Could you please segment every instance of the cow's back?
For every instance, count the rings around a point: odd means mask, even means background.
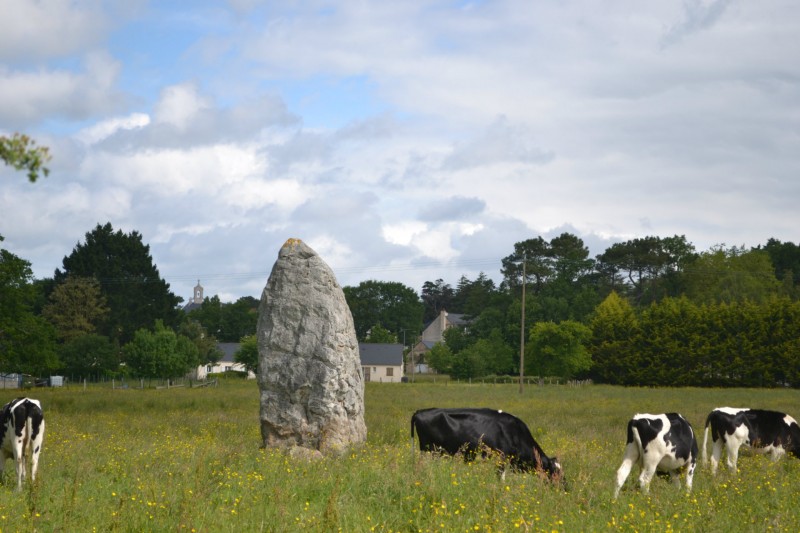
[[[785,413],[775,411],[758,409],[750,409],[745,413],[750,427],[750,444],[755,447],[782,446],[796,455],[800,447],[800,428],[795,420]]]

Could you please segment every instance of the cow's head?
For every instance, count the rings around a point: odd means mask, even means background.
[[[567,484],[562,467],[557,457],[553,457],[543,462],[543,466],[547,474],[551,481],[559,485],[563,490],[567,491]]]

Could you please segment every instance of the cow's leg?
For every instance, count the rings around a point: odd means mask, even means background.
[[[680,488],[681,484],[680,475],[680,473],[678,469],[674,469],[676,470],[672,470],[668,473],[670,474],[670,479],[672,483],[676,488]]]
[[[31,442],[31,457],[32,461],[31,472],[31,480],[35,481],[37,475],[39,455],[41,451],[43,443],[45,428],[45,422],[43,418],[40,422],[38,431],[35,438]]]
[[[785,453],[785,449],[781,446],[773,446],[770,453],[772,461],[778,461]]]
[[[646,495],[649,491],[649,485],[656,472],[656,470],[661,458],[651,454],[643,453],[642,470],[639,477],[640,487]]]
[[[616,474],[616,484],[614,494],[614,498],[616,499],[622,486],[627,478],[634,463],[640,460],[640,455],[638,446],[635,441],[627,444],[624,456],[623,461]]]
[[[711,466],[711,471],[712,475],[715,475],[722,455],[723,440],[721,437],[720,439],[714,440],[712,445]],[[728,461],[730,461],[730,439],[727,443],[728,449]]]
[[[6,460],[12,457],[12,456],[6,449],[2,449],[2,451],[0,451],[0,481],[3,481],[4,473],[4,467]]]
[[[688,466],[686,478],[686,485],[687,493],[690,493],[692,489],[693,477],[696,465],[696,461],[691,461]]]
[[[735,438],[727,439],[726,444],[727,457],[726,459],[727,465],[731,472],[735,473],[737,471],[738,457],[739,450],[741,446],[741,442]]]
[[[13,444],[12,444],[18,484],[17,490],[21,490],[23,482],[26,476],[24,446],[24,442],[22,438],[14,438]]]

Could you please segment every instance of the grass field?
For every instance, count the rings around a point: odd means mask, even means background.
[[[636,412],[680,411],[702,434],[702,423],[710,409],[723,405],[769,408],[800,415],[800,391],[784,390],[529,386],[521,396],[516,385],[446,384],[366,384],[367,443],[343,455],[309,463],[288,458],[278,451],[259,449],[258,392],[255,382],[223,381],[218,388],[153,390],[116,390],[81,387],[30,391],[43,403],[47,426],[37,484],[17,493],[11,460],[6,462],[5,482],[0,488],[0,531],[46,531],[356,531],[800,531],[800,460],[790,458],[774,463],[764,456],[741,455],[736,475],[722,469],[715,480],[699,465],[691,496],[661,478],[654,479],[649,496],[641,494],[636,487],[636,467],[617,501],[612,501],[613,479],[623,455],[626,421]],[[566,493],[531,474],[510,474],[502,482],[490,461],[465,462],[410,451],[409,418],[415,409],[433,406],[488,406],[511,412],[524,420],[546,452],[561,459],[570,488]],[[4,403],[16,396],[16,391],[5,391]]]

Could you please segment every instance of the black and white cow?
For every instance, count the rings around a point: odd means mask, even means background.
[[[416,428],[421,451],[437,451],[453,455],[460,452],[464,454],[465,460],[473,459],[479,451],[484,457],[487,448],[500,453],[507,464],[517,471],[537,471],[546,473],[551,479],[563,482],[563,475],[561,466],[555,457],[548,457],[532,436],[526,424],[518,418],[502,411],[485,408],[430,408],[416,411],[411,418],[411,429],[412,447]],[[500,472],[505,478],[505,464]]]
[[[39,400],[27,398],[18,398],[4,405],[0,414],[0,451],[2,455],[0,459],[0,476],[1,476],[6,459],[13,458],[15,462],[18,483],[17,487],[20,491],[26,475],[27,463],[26,459],[29,455],[31,461],[31,481],[35,480],[37,472],[39,455],[42,445],[45,427],[43,414]]]
[[[756,453],[771,454],[772,460],[777,460],[787,452],[800,458],[800,427],[794,418],[784,413],[775,411],[756,409],[723,407],[712,410],[706,419],[702,452],[702,463],[707,463],[707,443],[709,432],[711,432],[713,447],[711,458],[712,475],[716,473],[721,458],[723,444],[728,452],[726,462],[731,471],[736,471],[739,449],[743,445],[748,445]]]
[[[668,413],[664,414],[636,414],[627,424],[627,442],[623,461],[617,472],[614,499],[618,496],[620,490],[628,476],[634,463],[640,466],[641,472],[639,479],[641,489],[646,493],[656,470],[668,472],[676,485],[680,486],[679,471],[688,465],[686,479],[687,490],[691,491],[698,450],[697,440],[691,424],[678,413]]]

